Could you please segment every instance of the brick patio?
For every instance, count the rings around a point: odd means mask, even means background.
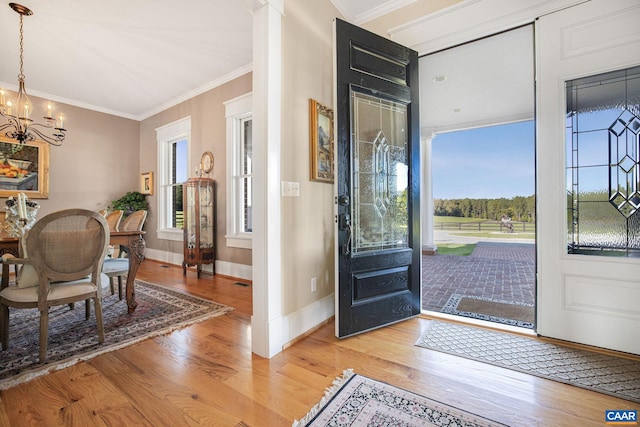
[[[439,312],[453,293],[471,296],[485,297],[500,300],[531,304],[535,304],[535,245],[531,243],[490,242],[480,241],[471,256],[437,255],[423,255],[423,309]]]

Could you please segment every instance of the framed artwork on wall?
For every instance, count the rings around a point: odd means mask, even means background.
[[[310,98],[310,146],[311,180],[324,182],[333,183],[334,179],[334,136],[333,125],[334,123],[333,110]]]
[[[0,136],[0,197],[7,197],[16,196],[20,193],[24,193],[29,198],[39,198],[44,199],[48,198],[49,184],[49,144],[38,140],[21,144],[15,140]]]
[[[144,195],[153,195],[153,190],[154,186],[153,179],[153,172],[147,172],[141,173],[140,182],[140,193]]]

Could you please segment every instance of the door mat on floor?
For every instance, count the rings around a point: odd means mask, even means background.
[[[119,300],[117,291],[115,295],[105,292],[102,301],[105,343],[99,344],[94,310],[92,308],[90,320],[85,320],[85,304],[76,304],[75,310],[70,310],[68,306],[56,306],[49,310],[49,333],[47,357],[45,363],[39,363],[39,309],[10,309],[9,348],[0,353],[0,391],[48,373],[155,336],[167,334],[195,323],[225,314],[234,308],[192,296],[161,286],[136,279],[135,290],[138,306],[133,314],[128,314],[126,300]]]
[[[352,370],[346,370],[343,376],[336,379],[331,387],[327,389],[323,398],[302,420],[293,422],[293,427],[352,426],[402,426],[406,427],[421,426],[463,426],[467,427],[486,426],[503,426],[505,425],[474,414],[364,376],[354,374]]]
[[[509,301],[505,301],[482,297],[472,296],[468,296],[453,293],[440,312],[466,317],[532,329],[534,328],[534,305]]]
[[[628,358],[594,352],[551,343],[532,338],[470,326],[438,321],[429,321],[425,334],[416,342],[417,346],[450,354],[560,382],[635,402],[640,403],[640,361]]]

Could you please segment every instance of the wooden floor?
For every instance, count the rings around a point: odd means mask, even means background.
[[[640,409],[640,405],[562,384],[413,346],[430,319],[417,318],[348,339],[338,340],[333,336],[333,323],[327,324],[270,360],[252,355],[250,343],[251,288],[235,284],[236,280],[205,275],[200,280],[190,271],[185,279],[180,268],[146,260],[137,277],[152,282],[168,285],[195,295],[233,306],[237,309],[229,314],[202,322],[167,336],[157,337],[95,358],[4,391],[0,392],[0,426],[268,426],[290,426],[293,420],[300,418],[322,397],[324,391],[345,368],[353,368],[355,372],[396,385],[509,425],[520,426],[603,426],[605,409]]]

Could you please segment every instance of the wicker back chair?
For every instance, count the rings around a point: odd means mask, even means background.
[[[18,308],[38,308],[40,315],[39,339],[40,343],[39,360],[44,361],[46,357],[48,334],[48,312],[50,307],[93,299],[100,344],[104,341],[104,333],[101,300],[101,271],[109,240],[110,232],[105,218],[95,212],[82,209],[68,209],[49,214],[37,221],[24,237],[27,258],[15,258],[12,262],[25,264],[22,269],[30,266],[35,270],[37,280],[35,285],[16,284],[0,291],[0,339],[3,350],[8,348],[9,324],[9,307]]]
[[[123,294],[122,277],[128,273],[129,267],[129,259],[122,257],[125,255],[120,251],[116,251],[116,256],[113,258],[106,258],[104,264],[103,271],[109,278],[110,288],[112,296],[115,292],[115,287],[114,278],[117,278],[118,284],[118,291],[119,299],[122,300]],[[120,224],[119,231],[142,231],[147,215],[147,210],[138,210],[126,217]]]
[[[114,210],[110,212],[105,216],[105,217],[109,227],[110,232],[111,231],[118,231],[123,215],[123,210]]]
[[[143,228],[147,215],[147,210],[139,210],[132,213],[121,221],[119,226],[118,231],[139,231]]]

